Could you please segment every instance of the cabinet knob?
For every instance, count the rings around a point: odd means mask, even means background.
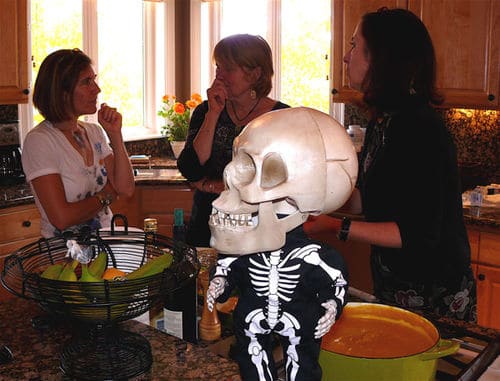
[[[27,228],[31,226],[31,221],[27,220],[22,222],[22,226]]]
[[[478,273],[478,279],[479,281],[483,281],[487,278],[486,277],[484,274],[480,273],[479,275]]]
[[[334,88],[331,90],[331,93],[332,95],[336,95],[338,92],[338,90]]]
[[[23,92],[23,94],[28,95],[30,91],[28,90],[30,89],[25,89],[21,92]]]
[[[487,98],[489,102],[490,101],[494,101],[495,99],[495,95],[493,94],[489,94]]]

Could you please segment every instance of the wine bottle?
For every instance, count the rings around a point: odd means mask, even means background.
[[[188,282],[185,286],[168,294],[165,303],[163,310],[163,323],[164,331],[172,335],[196,344],[198,337],[198,318],[197,307],[198,303],[197,296],[197,280],[194,278]],[[173,241],[185,242],[186,228],[184,221],[184,211],[180,208],[174,209]]]

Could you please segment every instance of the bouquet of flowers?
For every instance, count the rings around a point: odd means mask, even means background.
[[[157,115],[165,119],[165,124],[161,128],[161,133],[167,136],[169,141],[182,141],[186,140],[192,110],[202,102],[201,94],[195,93],[185,103],[177,102],[175,95],[164,95],[162,99],[162,106]]]

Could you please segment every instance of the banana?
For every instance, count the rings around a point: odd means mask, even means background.
[[[149,261],[139,268],[126,275],[126,279],[133,280],[131,279],[136,279],[154,275],[159,273],[170,266],[173,260],[173,256],[169,253],[165,253]]]
[[[51,265],[44,270],[41,274],[41,277],[48,279],[57,280],[59,277],[64,267],[65,266],[61,263],[58,263]]]
[[[97,256],[91,263],[88,268],[89,272],[93,275],[98,278],[102,278],[102,276],[107,266],[107,253],[103,251],[101,251]]]
[[[62,270],[58,278],[57,279],[61,281],[77,281],[78,279],[75,270],[78,265],[78,261],[77,260],[73,260],[73,261],[66,264]]]
[[[101,282],[104,281],[100,278],[94,275],[90,270],[88,265],[86,264],[82,264],[82,271],[81,276],[79,280],[81,282]]]

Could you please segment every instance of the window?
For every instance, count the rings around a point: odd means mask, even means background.
[[[199,78],[199,86],[203,94],[205,89],[209,87],[214,77],[214,69],[211,60],[211,53],[217,41],[226,36],[237,33],[259,34],[267,40],[274,54],[275,77],[271,96],[293,106],[306,106],[316,108],[328,113],[330,105],[330,84],[329,80],[331,37],[331,0],[315,0],[314,4],[301,0],[225,0],[211,1],[197,0],[200,7],[199,26],[204,40],[200,41],[200,65],[191,65],[196,70],[201,67],[201,73],[194,71],[191,78]]]
[[[174,10],[172,2],[147,2],[140,0],[31,0],[31,53],[33,62],[32,79],[33,85],[40,64],[46,56],[55,50],[63,48],[80,48],[89,55],[92,59],[101,91],[98,102],[105,102],[118,108],[123,116],[123,131],[125,139],[130,140],[135,137],[158,136],[160,121],[156,113],[160,106],[162,95],[174,89],[173,71],[165,71],[168,54],[173,50],[173,45],[167,36],[172,35],[173,25],[170,21]],[[24,125],[35,125],[42,120],[30,103],[26,109],[21,111],[21,118],[25,120]],[[97,115],[83,117],[89,121],[97,121]]]

